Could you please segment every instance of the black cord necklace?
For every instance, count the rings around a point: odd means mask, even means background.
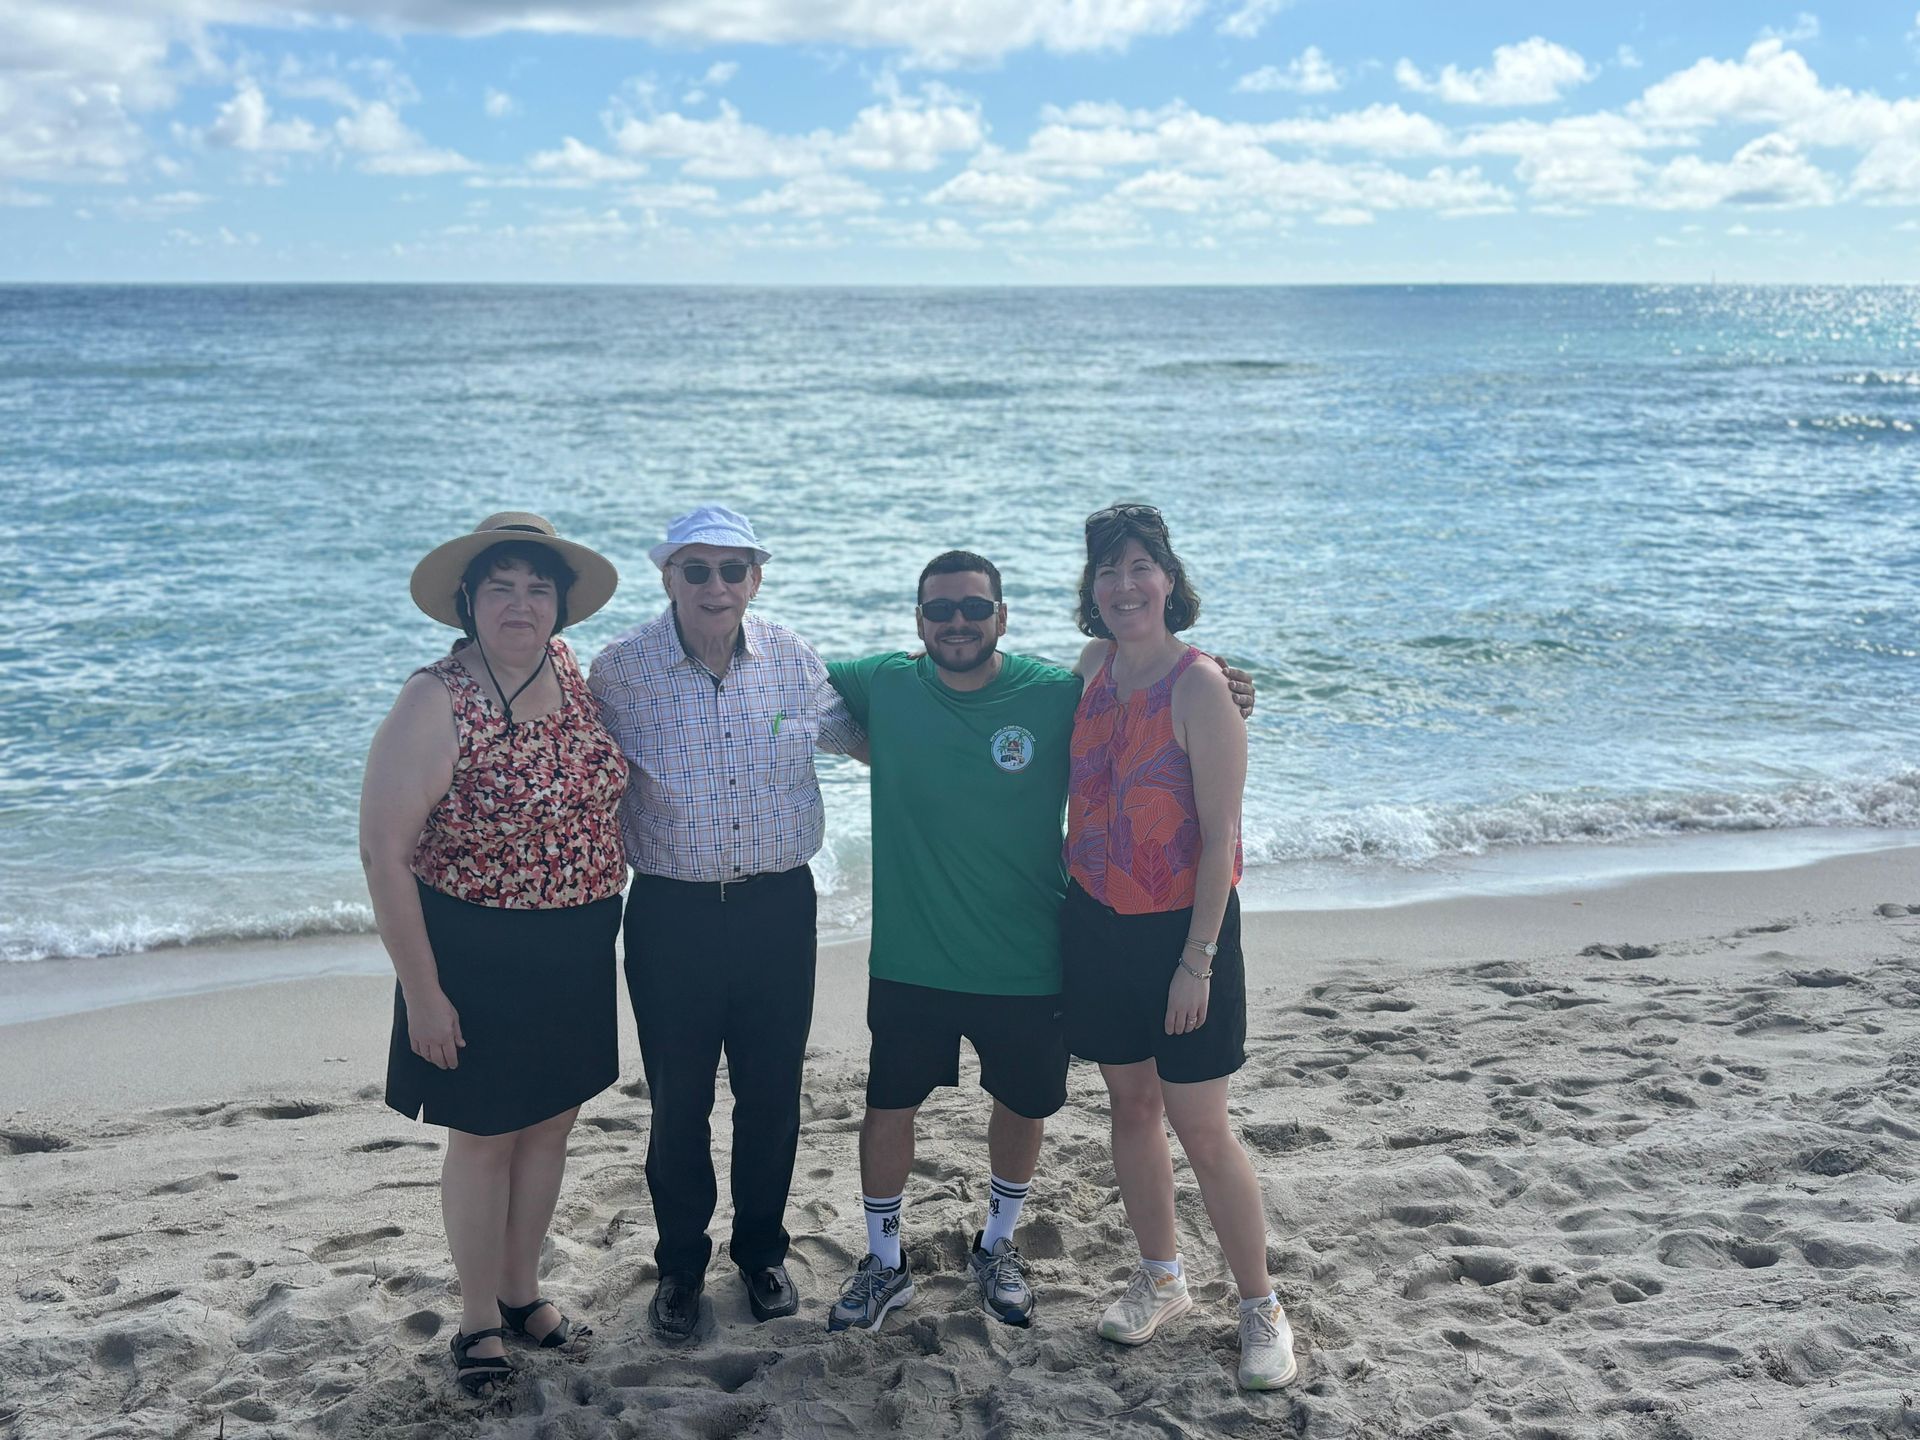
[[[551,664],[551,652],[548,652],[512,696],[508,697],[492,671],[483,643],[475,636],[475,646],[479,651],[488,676],[497,693],[502,697],[507,739],[511,743],[514,727],[512,708],[514,702],[538,677],[544,667]]]

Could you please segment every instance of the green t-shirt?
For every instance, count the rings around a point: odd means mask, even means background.
[[[874,912],[870,971],[877,978],[955,991],[1000,995],[1049,995],[1060,991],[1058,912],[1067,887],[1062,851],[1063,813],[1070,771],[1070,738],[1082,682],[1073,672],[1026,657],[1004,653],[1000,673],[982,690],[961,693],[943,685],[931,660],[899,652],[828,665],[829,678],[870,738]]]

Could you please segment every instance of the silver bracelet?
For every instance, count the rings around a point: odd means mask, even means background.
[[[1204,981],[1209,981],[1211,977],[1211,968],[1207,971],[1199,971],[1188,965],[1182,956],[1177,962],[1179,968],[1195,978]]]

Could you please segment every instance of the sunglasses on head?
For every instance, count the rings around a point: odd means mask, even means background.
[[[1164,520],[1159,510],[1154,506],[1138,503],[1123,503],[1104,508],[1089,515],[1084,522],[1087,529],[1116,521],[1144,523],[1148,525],[1164,528]]]
[[[750,568],[749,562],[738,560],[721,561],[717,566],[702,561],[673,562],[688,583],[696,586],[707,584],[717,567],[721,578],[726,584],[740,584],[747,578]]]
[[[950,621],[957,612],[970,622],[984,621],[994,615],[997,609],[997,603],[984,597],[969,596],[959,600],[939,599],[922,602],[918,607],[920,615],[925,619],[936,624]]]

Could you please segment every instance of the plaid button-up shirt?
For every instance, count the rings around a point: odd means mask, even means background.
[[[659,617],[622,634],[594,658],[588,679],[604,722],[630,763],[630,782],[619,812],[627,859],[637,873],[695,882],[728,881],[793,868],[813,858],[824,839],[824,807],[812,760],[816,749],[845,754],[864,735],[831,685],[816,653],[788,628],[751,614],[744,617],[741,641],[722,681],[687,652],[670,608]]]

